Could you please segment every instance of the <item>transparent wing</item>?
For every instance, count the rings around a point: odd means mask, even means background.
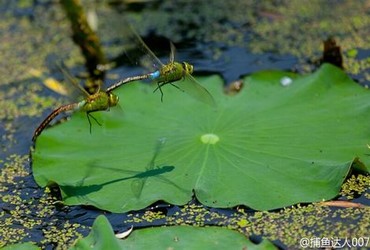
[[[54,78],[45,74],[42,69],[34,68],[30,68],[28,72],[34,77],[35,77],[41,80],[43,84],[44,85],[51,90],[61,95],[68,96],[68,90],[61,82]]]
[[[71,75],[66,67],[61,64],[54,62],[53,64],[63,76],[64,79],[62,81],[58,80],[56,76],[52,69],[49,69],[49,72],[47,72],[42,69],[38,68],[30,68],[28,72],[34,77],[38,78],[42,83],[46,87],[54,92],[67,97],[71,102],[75,102],[82,96],[82,92],[85,97],[90,94],[79,84],[77,79]]]
[[[70,71],[64,63],[62,55],[51,53],[45,59],[44,65],[47,70],[43,71],[39,69],[31,69],[30,72],[33,76],[38,77],[46,87],[54,91],[55,92],[68,97],[68,99],[72,102],[79,100],[81,96],[85,97],[90,94],[79,84],[80,80],[75,77],[71,75]],[[58,74],[62,74],[63,80],[61,81],[57,79],[61,76]]]
[[[151,71],[155,70],[161,67],[163,64],[159,59],[145,43],[132,26],[127,19],[122,16],[113,22],[120,22],[114,26],[119,27],[119,32],[124,45],[124,50],[126,55],[133,65],[137,65],[139,64],[147,69]]]
[[[209,92],[207,89],[200,85],[200,83],[191,75],[187,73],[186,72],[184,79],[176,82],[175,83],[179,88],[179,89],[183,91],[192,97],[198,100],[211,106],[216,106],[216,103],[213,97]]]
[[[150,48],[146,45],[142,39],[133,28],[133,27],[129,25],[127,28],[127,32],[129,32],[129,35],[127,36],[133,44],[136,44],[138,49],[142,51],[145,55],[146,59],[147,58],[156,65],[161,66],[163,66],[163,64],[159,59],[159,58],[155,56],[155,55]]]
[[[174,62],[175,60],[175,55],[176,49],[173,43],[171,41],[170,43],[170,62]]]
[[[184,79],[175,82],[181,90],[185,92],[194,98],[211,106],[215,106],[215,102],[212,96],[208,91],[208,90],[203,87],[197,82],[195,78],[188,73],[186,73]],[[146,54],[146,58],[154,62],[163,67],[164,65],[154,54],[144,42],[141,38],[131,26],[127,25],[126,32],[128,32],[126,37],[132,44],[136,44],[139,50]],[[175,61],[175,52],[176,50],[174,44],[170,41],[170,61],[171,63]]]
[[[138,54],[131,56],[133,52],[137,52],[140,56],[139,57],[141,62],[140,64],[152,71],[155,69],[157,70],[167,66],[162,63],[155,55],[149,47],[148,47],[130,24],[127,19],[122,16],[118,19],[119,25],[116,27],[122,27],[120,32],[124,44],[126,45],[124,50],[126,54],[129,58],[134,58],[135,64],[138,64]],[[212,106],[215,106],[215,102],[211,94],[203,87],[188,73],[185,74],[184,80],[180,80],[166,83],[160,86],[163,86],[169,83],[173,84],[174,83],[182,90],[188,94],[196,99]],[[170,42],[170,63],[174,62],[175,58],[175,46]],[[157,74],[156,77],[150,77],[153,79],[159,76],[159,71],[156,71]],[[118,86],[122,84],[117,84]]]
[[[66,81],[67,81],[70,83],[82,92],[86,97],[90,95],[78,82],[78,80],[70,74],[67,68],[64,64],[63,62],[58,63],[56,62],[55,64],[58,69],[63,75]]]

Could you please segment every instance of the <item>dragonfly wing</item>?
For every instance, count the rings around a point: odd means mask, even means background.
[[[174,62],[175,60],[175,55],[176,49],[173,43],[171,41],[170,43],[170,62]]]
[[[61,95],[68,96],[69,93],[68,90],[61,82],[50,76],[47,76],[42,70],[30,67],[29,72],[32,76],[37,78],[40,79],[45,86],[55,92]]]
[[[187,73],[186,72],[185,78],[182,80],[177,81],[176,83],[180,89],[181,90],[188,94],[197,100],[207,104],[211,106],[216,106],[215,100],[214,99],[207,89],[200,85],[200,84],[194,77]]]
[[[67,96],[70,101],[76,101],[80,97],[82,92],[84,93],[85,97],[89,95],[86,90],[82,88],[77,79],[73,76],[71,74],[68,69],[60,58],[56,54],[52,54],[47,56],[45,63],[45,65],[49,72],[45,72],[40,69],[32,68],[28,71],[32,76],[36,77],[41,80],[44,85],[51,90],[57,93],[62,95]],[[63,81],[60,81],[55,78],[55,71],[57,71],[63,75],[64,79]],[[75,91],[77,87],[78,91]]]
[[[58,69],[63,75],[68,82],[69,82],[83,93],[84,93],[86,97],[90,95],[78,82],[76,78],[71,75],[67,68],[64,64],[63,62],[58,62],[60,63],[56,63],[56,65]]]
[[[145,43],[139,35],[125,18],[122,17],[122,20],[120,27],[124,26],[125,28],[121,31],[123,41],[125,45],[131,45],[130,48],[126,47],[125,52],[129,59],[133,61],[134,65],[138,63],[137,59],[133,59],[139,57],[141,58],[140,63],[145,64],[144,66],[152,70],[160,67],[164,65],[159,59]],[[129,51],[134,49],[135,56]]]

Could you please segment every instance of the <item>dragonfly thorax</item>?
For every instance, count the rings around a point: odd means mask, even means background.
[[[193,72],[193,65],[190,64],[186,62],[183,62],[182,64],[183,70],[187,73],[191,75]]]
[[[110,92],[108,93],[103,91],[99,91],[99,92],[89,96],[86,100],[82,102],[81,108],[83,111],[90,112],[101,111],[108,110],[109,108],[117,105],[119,100],[118,96]]]

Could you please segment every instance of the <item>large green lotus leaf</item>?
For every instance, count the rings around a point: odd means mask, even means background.
[[[78,250],[91,249],[108,249],[112,250],[129,249],[216,249],[277,249],[272,243],[267,240],[263,240],[260,244],[256,245],[251,242],[243,235],[235,231],[229,229],[217,227],[204,227],[204,228],[188,226],[180,226],[142,229],[136,230],[124,240],[120,240],[116,238],[110,225],[108,220],[103,216],[98,216],[93,225],[92,230],[86,238],[80,239],[72,249]]]
[[[59,184],[65,204],[84,204],[115,212],[141,209],[159,200],[163,200],[173,204],[185,204],[191,199],[193,192],[204,205],[216,207],[229,207],[242,204],[258,210],[274,209],[302,202],[312,202],[330,199],[336,196],[353,162],[365,169],[370,165],[370,92],[355,83],[340,70],[330,65],[325,65],[312,75],[302,76],[273,71],[256,73],[244,79],[244,88],[236,96],[227,96],[222,93],[222,80],[218,76],[199,78],[215,98],[218,107],[212,107],[197,101],[170,85],[163,87],[164,100],[161,104],[159,92],[153,93],[154,86],[137,83],[128,84],[117,90],[123,110],[112,108],[110,112],[98,112],[93,114],[102,126],[93,123],[91,135],[85,113],[75,113],[69,121],[45,130],[37,140],[33,156],[34,177],[39,185],[44,186],[51,182]],[[294,80],[287,87],[281,84],[285,76]],[[157,154],[158,144],[161,149]]]
[[[40,250],[42,249],[36,246],[36,245],[30,242],[25,242],[27,243],[19,243],[11,245],[6,246],[0,249],[5,250]]]

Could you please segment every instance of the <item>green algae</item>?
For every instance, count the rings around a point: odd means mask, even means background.
[[[309,58],[310,62],[319,59],[322,49],[322,41],[330,37],[334,37],[344,53],[344,67],[347,73],[356,74],[368,71],[370,67],[367,59],[359,59],[354,55],[353,51],[359,49],[370,49],[369,30],[370,18],[367,13],[366,2],[362,1],[352,2],[343,2],[340,4],[334,4],[324,1],[317,0],[304,4],[299,1],[286,1],[278,6],[272,5],[266,8],[259,21],[254,24],[253,31],[256,35],[250,39],[249,48],[256,53],[260,53],[270,51],[281,54],[291,54],[299,58],[302,64]],[[313,67],[301,65],[301,69],[305,71],[311,71]],[[369,76],[364,76],[360,81],[369,81]]]
[[[21,156],[17,155],[12,155],[5,159],[1,167],[0,176],[0,195],[3,208],[0,214],[0,247],[25,241],[35,241],[31,233],[42,228],[43,237],[36,243],[42,245],[48,245],[52,244],[57,246],[61,249],[65,249],[73,243],[77,238],[82,236],[79,231],[85,227],[78,224],[72,224],[67,220],[62,222],[51,218],[57,211],[54,204],[58,200],[47,192],[42,193],[40,190],[26,188],[25,177],[29,176],[30,169],[26,167],[28,162],[28,155]]]
[[[353,175],[349,178],[347,180],[342,186],[341,193],[340,191],[341,196],[345,197],[348,199],[354,199],[356,195],[363,194],[364,194],[367,199],[370,199],[370,195],[368,191],[370,187],[370,176],[368,175],[364,175],[361,174],[357,175]]]
[[[47,229],[42,229],[44,235],[44,239],[40,241],[40,244],[43,245],[52,244],[58,246],[58,249],[69,249],[70,245],[74,245],[75,241],[82,237],[82,235],[75,232],[82,226],[76,223],[71,223],[67,222],[60,226],[54,225],[49,226]]]
[[[73,45],[69,38],[66,25],[59,21],[62,11],[57,11],[53,17],[52,14],[56,7],[50,8],[50,12],[46,12],[40,7],[35,7],[33,11],[38,18],[33,19],[26,15],[16,16],[12,12],[14,9],[4,7],[6,11],[0,20],[0,34],[1,38],[0,49],[0,63],[1,61],[0,73],[2,76],[0,83],[0,117],[2,125],[2,146],[1,150],[5,152],[12,148],[16,143],[15,137],[17,130],[22,125],[15,122],[24,119],[29,119],[36,116],[40,117],[43,111],[48,108],[58,106],[62,101],[50,96],[42,96],[41,93],[45,90],[40,79],[33,78],[29,72],[31,66],[40,69],[45,69],[45,59],[50,53],[55,52],[55,48],[66,51],[70,51],[72,57],[78,51]],[[27,8],[28,4],[22,4],[22,8]],[[44,23],[43,20],[50,20]]]
[[[148,35],[148,32],[153,31],[159,36],[167,37],[176,43],[184,40],[191,39],[206,43],[218,43],[247,48],[254,53],[264,53],[269,52],[277,54],[294,55],[300,60],[299,70],[306,72],[312,72],[313,68],[307,61],[311,62],[316,61],[320,58],[323,48],[323,41],[329,37],[335,38],[343,53],[343,61],[346,72],[360,76],[359,82],[369,81],[370,77],[366,72],[370,70],[369,58],[359,58],[354,55],[353,51],[361,49],[366,50],[370,49],[369,31],[370,17],[367,13],[366,1],[342,2],[340,4],[333,4],[327,1],[316,0],[303,4],[298,1],[280,1],[278,5],[273,1],[265,1],[259,2],[251,0],[247,1],[228,1],[216,0],[211,3],[206,1],[166,1],[158,5],[158,10],[144,9],[140,12],[128,11],[115,14],[104,6],[99,6],[103,28],[106,17],[125,15],[142,36]],[[106,41],[112,40],[120,32],[110,32],[106,29],[101,32],[102,39]],[[217,46],[209,46],[208,48],[213,54],[215,60],[223,54]],[[108,54],[114,54],[118,48],[108,47]],[[180,5],[182,11],[176,11]],[[119,27],[115,27],[116,31],[119,31]]]
[[[338,238],[343,240],[347,238],[366,237],[370,224],[370,207],[366,206],[362,207],[334,208],[328,206],[324,206],[320,203],[313,203],[315,204],[299,205],[289,207],[275,211],[264,211],[252,213],[244,208],[237,208],[231,214],[220,211],[213,211],[208,208],[201,205],[191,204],[182,207],[177,211],[169,216],[165,216],[162,212],[146,211],[145,216],[139,213],[131,213],[128,218],[122,222],[127,225],[131,225],[137,223],[153,222],[165,220],[165,225],[186,225],[199,226],[216,225],[239,231],[247,235],[259,235],[272,241],[278,240],[290,248],[298,248],[300,243],[299,240],[303,238],[325,237],[330,238]],[[360,175],[352,175],[342,187],[342,195],[346,195],[348,199],[355,192],[358,194],[365,194],[365,198],[369,200],[368,192],[370,176]]]
[[[298,205],[274,211],[265,211],[252,213],[242,208],[237,208],[236,211],[230,214],[220,212],[212,211],[202,205],[190,204],[183,207],[178,211],[169,216],[165,216],[162,212],[146,211],[144,216],[138,213],[134,213],[130,214],[129,218],[122,222],[126,225],[138,223],[162,221],[165,218],[165,225],[171,226],[176,225],[185,225],[200,226],[215,225],[231,229],[236,230],[248,236],[253,235],[260,235],[272,241],[278,240],[289,248],[299,248],[299,239],[306,238],[322,237],[344,239],[348,238],[365,237],[370,226],[370,207],[354,208],[347,208],[333,209],[327,206],[323,206],[319,203],[304,205]]]

